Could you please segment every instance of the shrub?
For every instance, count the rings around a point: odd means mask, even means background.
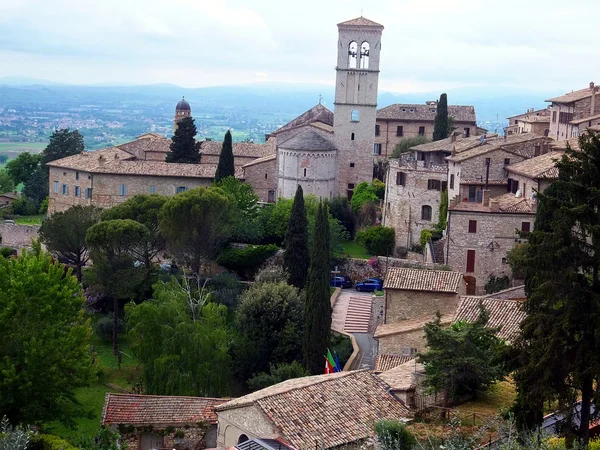
[[[242,249],[234,248],[230,248],[222,251],[217,260],[217,263],[226,268],[234,271],[241,276],[243,276],[249,271],[258,267],[277,252],[278,248],[275,244],[269,244],[267,245],[250,245]]]
[[[392,153],[392,158],[399,158],[401,154],[409,151],[411,147],[419,145],[430,142],[430,138],[423,136],[418,136],[414,137],[409,137],[401,139],[394,149]]]
[[[396,248],[396,255],[398,258],[405,259],[408,255],[409,248],[403,247],[401,246]]]
[[[31,444],[27,449],[36,450],[78,450],[77,447],[72,446],[69,442],[55,435],[45,434],[41,434],[33,437]]]
[[[37,213],[37,209],[34,203],[28,198],[23,196],[19,196],[19,198],[13,202],[12,207],[13,214],[18,215],[24,216],[33,215]]]
[[[416,438],[407,430],[405,424],[397,421],[386,420],[382,420],[375,423],[375,430],[379,442],[384,450],[411,450],[417,443]]]
[[[270,283],[274,283],[287,282],[288,276],[283,267],[279,266],[269,266],[259,271],[256,276],[255,279],[256,282]]]
[[[337,354],[342,369],[352,354],[353,350],[351,339],[347,336],[339,333],[331,333],[330,344],[330,349],[333,355]]]
[[[25,450],[29,447],[31,440],[35,435],[28,427],[17,426],[13,428],[5,415],[0,422],[0,450]]]
[[[356,240],[364,245],[369,252],[375,255],[382,256],[387,256],[393,253],[395,242],[395,232],[393,228],[376,225],[358,233]]]
[[[386,186],[385,183],[376,178],[372,181],[372,185],[374,192],[378,199],[383,200],[385,196],[385,190]]]
[[[236,275],[229,273],[222,273],[210,279],[206,284],[209,289],[211,289],[210,300],[228,307],[229,308],[235,308],[237,305],[239,297],[244,290],[244,286]],[[201,285],[204,283],[201,279]]]
[[[40,207],[38,213],[41,214],[46,214],[48,210],[49,197],[47,197],[41,202]]]
[[[94,326],[95,332],[100,339],[107,342],[112,342],[113,330],[113,315],[109,314],[101,317],[97,320]],[[125,324],[123,320],[119,317],[118,324],[118,332],[121,333],[125,331]]]
[[[490,275],[486,284],[485,285],[485,290],[487,294],[491,294],[508,288],[510,284],[510,280],[509,280],[508,276],[497,277],[493,275]]]
[[[433,236],[433,230],[427,229],[421,230],[419,242],[421,250],[422,251],[426,246]]]
[[[16,256],[18,253],[16,249],[8,247],[1,247],[0,250],[0,257],[7,258],[9,258],[13,256]]]
[[[351,203],[352,209],[354,213],[358,213],[363,205],[369,202],[377,202],[378,198],[376,194],[375,189],[373,186],[366,182],[360,182],[355,188],[352,196]]]
[[[296,361],[290,363],[276,364],[271,364],[269,374],[262,372],[254,376],[248,380],[248,385],[251,391],[256,391],[281,382],[294,378],[309,376],[310,374],[303,366]]]

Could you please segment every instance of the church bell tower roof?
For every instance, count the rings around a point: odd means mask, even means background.
[[[176,107],[176,111],[191,111],[191,107],[189,103],[183,98],[177,103]]]
[[[380,24],[368,19],[361,16],[357,18],[343,22],[339,23],[337,27],[346,26],[359,26],[372,27],[385,28]]]

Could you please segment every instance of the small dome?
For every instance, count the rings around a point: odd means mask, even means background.
[[[189,103],[183,98],[179,101],[176,106],[176,110],[179,111],[191,111],[191,108]]]

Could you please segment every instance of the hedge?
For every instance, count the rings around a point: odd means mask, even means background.
[[[250,245],[244,248],[233,248],[225,249],[219,256],[217,260],[218,264],[230,270],[237,272],[240,276],[244,276],[246,273],[258,268],[262,264],[270,257],[274,255],[278,251],[278,247],[272,243],[267,245]]]
[[[356,241],[365,245],[366,248],[369,253],[380,256],[387,256],[393,253],[395,246],[395,232],[393,228],[378,225],[376,226],[370,227],[358,233],[357,232]]]

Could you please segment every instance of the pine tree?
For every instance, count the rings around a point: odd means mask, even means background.
[[[449,132],[448,117],[447,94],[443,93],[440,97],[439,101],[437,105],[437,112],[435,118],[434,124],[433,141],[436,141],[447,138]]]
[[[195,137],[197,131],[193,117],[186,117],[179,121],[174,134],[172,137],[172,142],[170,146],[170,152],[167,153],[166,162],[171,163],[182,163],[199,164],[201,160],[200,147],[200,142],[196,142]]]
[[[298,185],[289,219],[285,240],[284,267],[288,274],[290,284],[302,290],[306,285],[310,260],[308,245],[308,223],[302,187]]]
[[[318,374],[323,373],[325,363],[324,359],[329,346],[332,320],[332,310],[330,300],[329,273],[329,226],[327,205],[320,203],[317,214],[313,240],[305,306],[305,323],[303,351],[305,364],[311,374]]]
[[[81,153],[85,150],[84,139],[78,130],[70,131],[68,128],[55,130],[50,137],[48,145],[41,153],[41,163],[44,165],[49,162],[69,156]]]
[[[542,424],[545,405],[550,404],[564,413],[569,424],[575,402],[581,400],[581,415],[578,433],[586,449],[589,438],[590,405],[600,392],[600,387],[596,380],[600,379],[600,336],[597,331],[600,327],[600,215],[600,177],[600,138],[594,134],[580,137],[580,152],[569,150],[557,164],[559,178],[543,193],[538,193],[538,206],[534,231],[530,233],[523,263],[526,279],[527,300],[523,306],[528,315],[521,324],[521,333],[514,345],[515,350],[511,362],[517,389],[517,396],[514,411],[520,429],[532,429]]]
[[[234,159],[232,147],[232,138],[230,130],[228,130],[225,135],[222,148],[220,155],[218,164],[215,176],[215,182],[218,182],[223,179],[229,177],[233,177],[235,172],[234,163]]]

